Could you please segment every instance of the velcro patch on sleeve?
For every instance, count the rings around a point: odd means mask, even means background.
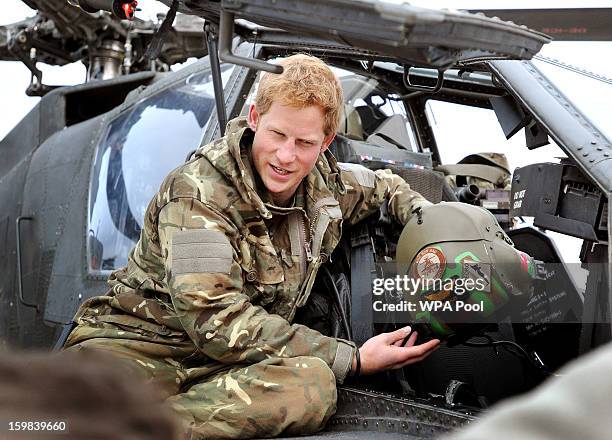
[[[358,164],[338,162],[338,165],[341,170],[351,172],[359,184],[364,187],[373,188],[375,187],[375,182],[376,174],[371,170],[362,165]]]
[[[172,241],[172,271],[175,275],[191,273],[230,273],[233,256],[232,247],[226,235],[218,231],[203,229],[194,229],[196,230],[179,231],[173,234]]]

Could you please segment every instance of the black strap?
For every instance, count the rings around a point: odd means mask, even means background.
[[[374,335],[373,326],[371,292],[372,294],[372,279],[375,275],[375,267],[374,251],[368,227],[366,223],[360,223],[352,228],[350,234],[350,244],[351,296],[351,315],[350,317],[353,340],[356,344],[360,345],[364,343]]]

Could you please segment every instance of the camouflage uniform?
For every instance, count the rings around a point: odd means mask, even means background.
[[[331,153],[322,154],[295,194],[292,207],[275,207],[250,163],[250,150],[253,134],[242,117],[229,122],[226,137],[201,148],[192,160],[170,173],[147,208],[142,235],[129,257],[128,266],[112,273],[109,294],[87,300],[76,313],[76,326],[65,345],[72,349],[97,348],[123,358],[135,371],[159,385],[172,408],[184,419],[193,438],[241,438],[317,432],[336,409],[336,382],[341,383],[349,372],[355,348],[353,343],[323,335],[307,327],[291,323],[297,308],[305,304],[319,266],[326,261],[340,239],[342,224],[354,224],[378,209],[385,198],[389,198],[389,213],[404,225],[416,206],[430,204],[398,177],[387,171],[373,172],[359,165],[337,164]]]

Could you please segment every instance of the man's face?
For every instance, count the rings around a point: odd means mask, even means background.
[[[304,177],[308,175],[315,165],[319,154],[327,149],[336,134],[325,136],[324,131],[324,112],[319,106],[312,106],[299,108],[283,105],[277,102],[273,102],[268,112],[262,115],[258,113],[254,105],[250,106],[248,121],[250,127],[255,133],[252,148],[252,157],[256,170],[277,205],[285,205],[293,195]]]

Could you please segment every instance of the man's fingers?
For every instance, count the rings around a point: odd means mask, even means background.
[[[392,344],[393,345],[399,347],[403,347],[412,346],[416,340],[417,336],[417,332],[415,331],[411,333],[409,338],[407,340],[407,336],[405,336],[401,339],[399,339]]]
[[[410,336],[408,340],[404,346],[406,347],[410,347],[414,346],[415,343],[418,336],[418,334],[415,330]]]
[[[392,332],[387,333],[383,333],[385,342],[390,345],[395,343],[399,341],[403,341],[404,338],[410,334],[411,330],[410,325]]]
[[[405,347],[406,352],[404,354],[404,359],[408,358],[413,359],[411,358],[416,358],[427,354],[438,346],[441,341],[437,339],[434,339],[419,345],[413,345],[409,347]]]
[[[411,347],[411,356],[396,364],[392,368],[394,369],[401,368],[407,365],[413,364],[421,361],[430,355],[434,351],[439,347],[440,341],[435,339],[423,344],[419,345],[415,347]]]
[[[409,333],[410,328],[404,328],[395,331],[378,335],[366,341],[360,349],[361,357],[362,371],[370,373],[387,370],[400,367],[424,359],[441,342],[437,339],[431,340],[423,344],[415,345],[418,336],[416,332]],[[406,347],[401,345],[407,336]]]
[[[440,340],[438,339],[433,339],[417,346],[412,347],[420,354],[423,354],[428,352],[436,348],[440,344]]]

